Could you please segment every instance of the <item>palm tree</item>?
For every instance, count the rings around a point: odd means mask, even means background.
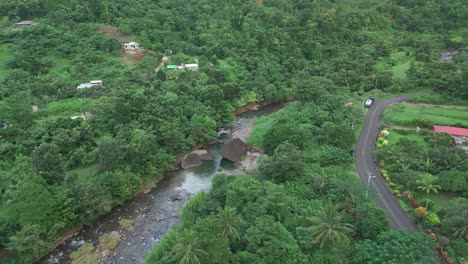
[[[439,189],[440,191],[441,187],[442,186],[433,184],[436,179],[430,174],[424,174],[422,178],[421,179],[416,181],[417,185],[418,183],[417,189],[422,191],[428,194],[432,192],[437,194]]]
[[[221,224],[221,234],[223,237],[227,237],[232,239],[235,240],[239,239],[240,237],[236,228],[240,223],[241,221],[240,217],[237,214],[236,216],[236,212],[235,208],[234,208],[226,206],[223,208],[219,207],[217,217],[219,220]]]
[[[178,240],[173,249],[174,255],[179,264],[201,264],[200,258],[205,255],[205,256],[209,254],[207,252],[200,248],[200,241],[195,235],[193,231],[189,230],[185,230],[181,232]]]
[[[308,229],[311,232],[314,239],[314,243],[320,244],[320,249],[327,245],[331,243],[335,247],[338,242],[344,242],[345,244],[349,244],[350,240],[347,234],[351,234],[353,232],[351,224],[345,223],[342,222],[342,214],[336,210],[338,208],[329,201],[325,207],[320,208],[315,216],[309,218],[311,225]]]

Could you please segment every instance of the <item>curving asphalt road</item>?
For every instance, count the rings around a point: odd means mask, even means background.
[[[402,96],[376,102],[368,111],[355,151],[355,164],[359,175],[366,185],[369,183],[369,190],[376,193],[375,198],[377,204],[386,211],[390,220],[391,230],[397,230],[404,229],[411,233],[419,231],[417,225],[411,220],[407,214],[401,207],[398,200],[394,196],[387,186],[385,180],[379,173],[373,158],[373,152],[380,124],[381,116],[386,107],[392,104],[406,100],[410,96]],[[369,182],[369,174],[376,177],[371,177]]]

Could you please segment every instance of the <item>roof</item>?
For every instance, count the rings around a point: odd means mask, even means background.
[[[130,42],[126,43],[123,44],[127,45],[138,45],[138,43],[136,42]]]
[[[33,21],[29,20],[24,20],[26,21],[22,21],[18,23],[15,24],[17,25],[32,25],[33,23]]]
[[[171,69],[175,69],[176,67],[176,65],[167,65],[166,68]]]
[[[434,126],[434,131],[435,133],[439,133],[444,132],[454,136],[459,136],[468,137],[468,129],[455,127],[445,126]]]
[[[198,67],[198,64],[185,64],[185,67],[189,68],[194,67]]]

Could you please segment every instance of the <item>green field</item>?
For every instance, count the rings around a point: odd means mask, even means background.
[[[3,76],[7,70],[6,65],[7,61],[11,58],[12,50],[10,45],[9,45],[3,44],[5,45],[0,45],[0,78],[3,77]]]
[[[401,103],[392,105],[385,110],[384,115],[384,120],[387,124],[407,126],[415,126],[419,125],[421,121],[429,121],[430,124],[435,125],[457,126],[456,125],[468,126],[468,109],[461,107],[428,106],[420,106],[404,104]]]
[[[388,139],[390,145],[397,144],[400,139],[401,138],[405,138],[411,141],[415,141],[419,143],[420,145],[424,146],[428,146],[428,142],[425,141],[423,136],[418,134],[405,134],[405,135],[398,133],[397,129],[390,129]]]
[[[263,116],[255,120],[255,126],[253,130],[249,136],[247,140],[247,143],[251,145],[262,146],[263,146],[263,138],[265,134],[272,125],[274,121],[278,119],[282,113],[283,109],[267,116]]]

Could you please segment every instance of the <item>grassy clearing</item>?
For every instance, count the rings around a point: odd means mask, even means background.
[[[374,67],[375,70],[380,71],[384,71],[389,70],[393,72],[395,78],[402,79],[406,79],[407,77],[406,71],[410,68],[411,63],[412,59],[411,57],[407,56],[406,51],[397,51],[391,53],[389,57],[382,58],[378,61]]]
[[[406,105],[401,103],[392,105],[385,110],[384,117],[384,121],[389,124],[407,126],[415,126],[420,124],[424,120],[428,121],[432,124],[439,125],[449,125],[447,126],[459,125],[468,126],[468,109],[462,108],[455,108],[439,106],[424,106]]]
[[[52,116],[70,116],[80,114],[83,112],[87,111],[93,100],[88,98],[82,98],[78,99],[71,99],[61,100],[57,102],[53,102],[47,105],[47,115]]]
[[[255,126],[253,130],[249,136],[247,140],[247,143],[252,145],[263,146],[263,138],[266,133],[276,119],[277,120],[282,114],[283,109],[279,111],[274,113],[266,116],[263,116],[255,120]]]
[[[11,46],[7,44],[2,44],[4,45],[0,45],[0,78],[3,77],[7,70],[6,63],[7,65],[8,60],[12,57],[12,53],[13,51]]]
[[[415,141],[418,142],[419,145],[424,146],[429,146],[428,142],[425,141],[423,136],[419,134],[407,134],[403,135],[399,133],[397,129],[390,129],[390,133],[387,139],[389,141],[389,145],[396,144],[400,139],[401,138],[405,138],[411,141]]]

